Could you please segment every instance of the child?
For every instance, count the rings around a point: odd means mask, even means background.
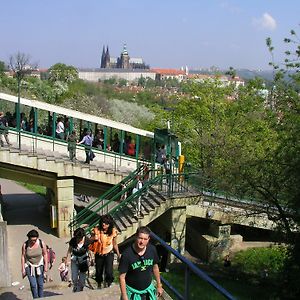
[[[67,263],[67,259],[68,258],[64,257],[62,259],[61,265],[60,263],[58,270],[60,271],[60,276],[62,281],[68,281],[68,273],[69,271]]]

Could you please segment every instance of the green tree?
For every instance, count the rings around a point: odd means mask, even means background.
[[[3,76],[5,71],[6,71],[7,67],[6,69],[6,65],[5,62],[1,61],[0,62],[0,76]]]
[[[49,71],[49,80],[52,82],[56,82],[58,81],[69,84],[70,83],[78,79],[78,72],[76,68],[75,67],[66,65],[62,63],[57,63],[49,68],[48,73]]]

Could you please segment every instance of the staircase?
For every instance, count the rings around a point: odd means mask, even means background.
[[[116,168],[112,163],[108,163],[101,161],[95,161],[90,164],[83,164],[82,162],[84,158],[80,158],[74,162],[69,160],[67,153],[63,154],[61,152],[39,149],[39,148],[34,151],[24,144],[21,149],[14,146],[8,147],[0,147],[0,163],[4,163],[6,164],[5,168],[12,169],[19,167],[25,168],[29,171],[33,172],[40,171],[57,174],[58,177],[67,177],[72,176],[90,180],[103,181],[104,176],[109,177],[114,182],[107,182],[114,184],[118,182],[132,170],[122,166]],[[114,175],[115,179],[108,175]]]
[[[84,227],[88,233],[98,224],[100,215],[104,213],[109,213],[114,219],[117,228],[119,232],[118,241],[121,243],[131,236],[135,234],[136,230],[139,226],[148,224],[171,208],[178,206],[182,206],[182,197],[193,196],[189,193],[185,181],[182,180],[182,175],[177,174],[171,175],[167,175],[157,174],[157,170],[150,170],[150,180],[139,190],[132,195],[131,189],[135,187],[137,182],[136,177],[143,175],[143,167],[135,171],[106,193],[78,214],[70,224],[71,227],[76,228],[80,226]],[[141,212],[137,216],[137,202],[140,196],[141,202]],[[126,193],[130,195],[124,200],[120,202],[120,198]],[[126,188],[122,190],[120,184],[126,183]],[[193,198],[192,202],[195,202],[195,198]]]

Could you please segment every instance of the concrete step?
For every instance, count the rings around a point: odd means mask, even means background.
[[[92,281],[91,285],[87,284],[85,288],[82,292],[72,293],[72,287],[68,287],[66,283],[45,283],[44,288],[44,299],[63,300],[69,299],[88,300],[98,299],[115,300],[120,299],[120,290],[118,284],[114,283],[109,288],[97,289],[96,284]],[[5,288],[0,288],[0,299],[7,300],[13,300],[18,299],[27,300],[32,299],[31,291],[27,283],[24,288],[22,284],[21,282],[19,285],[11,287]],[[19,288],[23,287],[22,289]]]

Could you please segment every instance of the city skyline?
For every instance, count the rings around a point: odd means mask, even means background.
[[[265,43],[266,37],[271,37],[275,47],[275,60],[283,62],[283,53],[289,48],[283,42],[284,38],[289,36],[290,29],[300,32],[298,14],[300,3],[292,0],[282,1],[278,0],[252,1],[224,0],[201,1],[195,0],[182,1],[176,0],[153,1],[123,0],[112,0],[108,2],[93,0],[86,1],[72,0],[42,2],[37,0],[1,1],[0,6],[1,11],[0,24],[2,31],[2,41],[0,49],[0,60],[7,62],[10,56],[18,52],[29,54],[32,62],[37,62],[40,68],[46,68],[59,62],[81,68],[99,68],[103,44],[109,45],[111,54],[117,57],[126,43],[130,57],[142,57],[151,67],[178,68],[186,66],[190,69],[208,68],[214,66],[225,70],[231,66],[237,69],[268,69],[271,58]]]

